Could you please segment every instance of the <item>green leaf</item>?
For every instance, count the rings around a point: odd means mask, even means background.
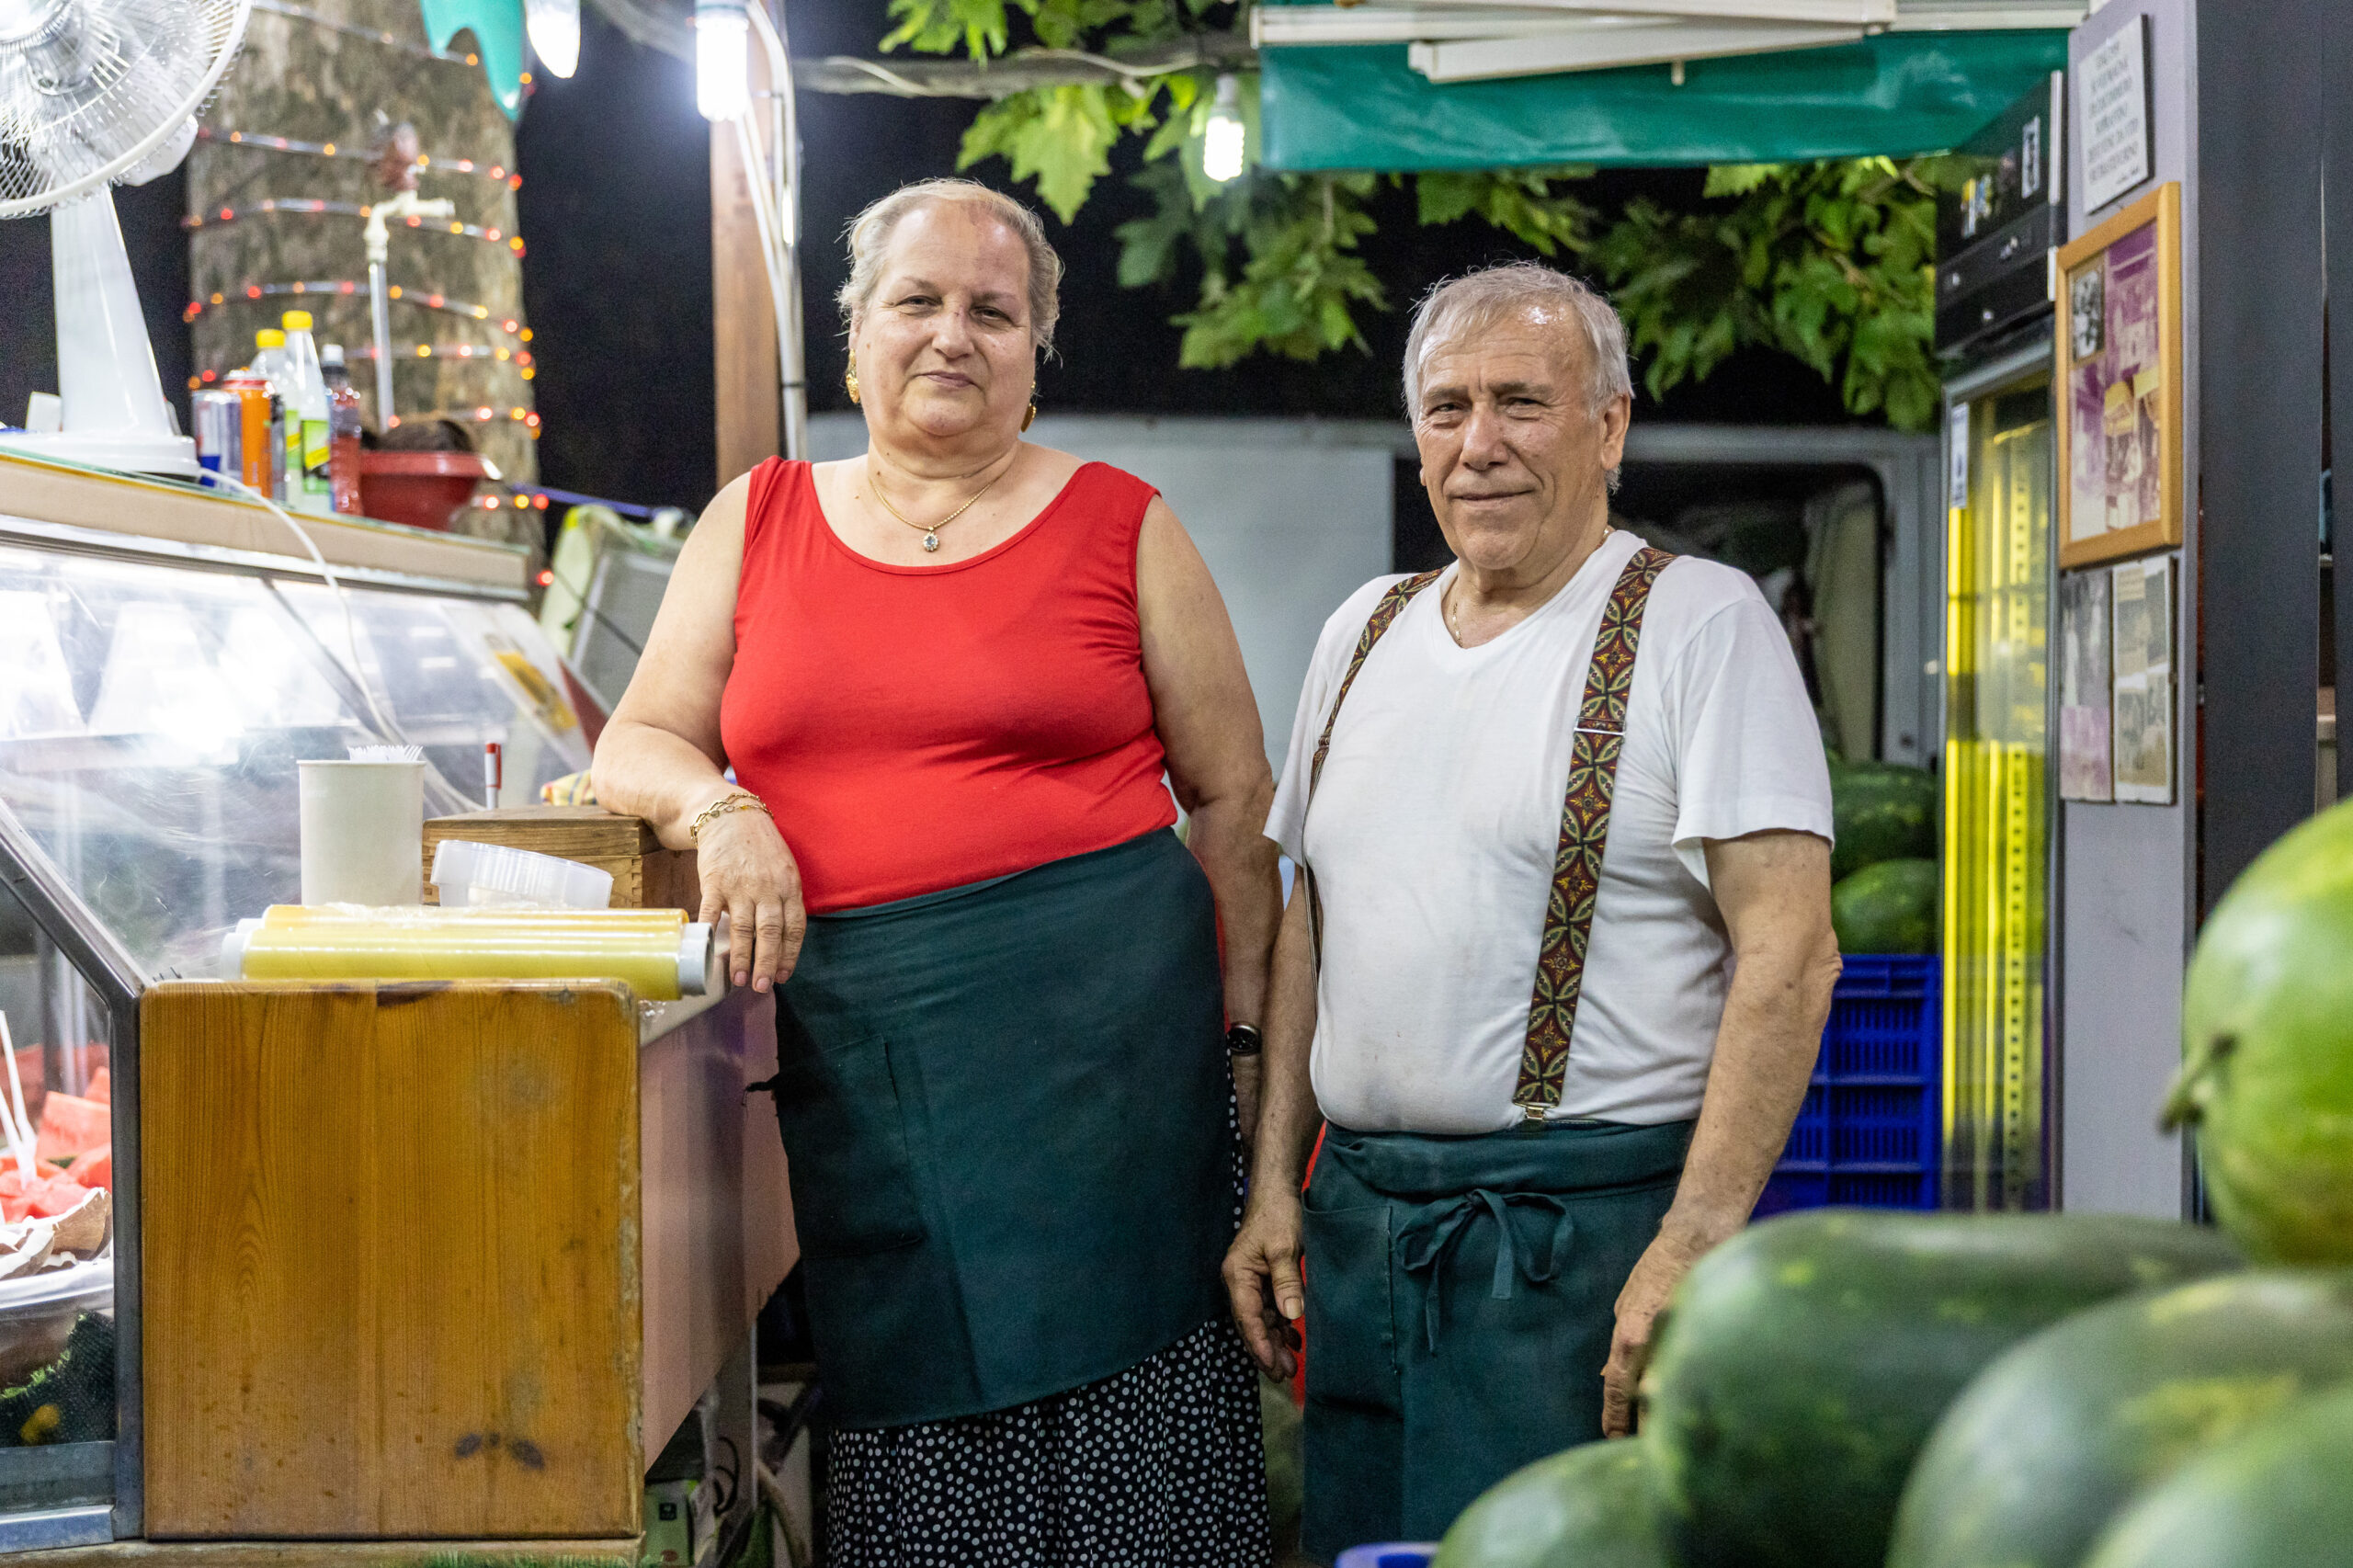
[[[1094,84],[1064,84],[1014,95],[981,108],[961,142],[957,166],[961,171],[995,155],[1007,159],[1015,181],[1034,180],[1039,197],[1065,224],[1073,221],[1097,179],[1109,171],[1108,151],[1124,119],[1135,117],[1132,101],[1124,91]]]
[[[1747,196],[1783,172],[1784,166],[1773,164],[1745,164],[1711,166],[1708,171],[1703,194],[1706,199]]]

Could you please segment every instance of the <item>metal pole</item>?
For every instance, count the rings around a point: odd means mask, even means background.
[[[801,178],[796,97],[782,17],[770,17],[767,5],[755,3],[746,7],[769,59],[774,137],[769,152],[775,162],[758,172],[771,179],[771,241],[777,253],[775,269],[780,298],[777,306],[784,455],[790,460],[808,457],[808,419],[805,372],[805,334],[799,264],[800,237],[799,203]]]
[[[393,403],[388,301],[385,263],[381,259],[369,261],[369,278],[372,336],[375,357],[376,415],[379,431],[392,428]]]

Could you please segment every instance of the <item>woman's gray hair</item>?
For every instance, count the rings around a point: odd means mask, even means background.
[[[1050,355],[1059,313],[1058,287],[1065,268],[1047,238],[1040,218],[1027,206],[978,182],[961,178],[937,178],[906,185],[870,204],[852,220],[846,232],[851,265],[850,274],[836,297],[846,327],[867,306],[881,280],[881,270],[893,230],[908,215],[926,205],[956,202],[983,206],[1013,231],[1022,242],[1029,261],[1028,304],[1032,341],[1040,351]]]
[[[1624,326],[1608,300],[1576,278],[1534,262],[1514,262],[1471,273],[1433,286],[1417,305],[1404,354],[1403,384],[1408,419],[1418,419],[1421,364],[1431,344],[1466,329],[1489,326],[1514,312],[1535,306],[1572,310],[1581,324],[1588,354],[1586,395],[1596,414],[1619,396],[1631,396],[1631,387]]]

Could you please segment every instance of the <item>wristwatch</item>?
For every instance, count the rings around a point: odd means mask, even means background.
[[[1235,1057],[1255,1057],[1261,1053],[1263,1047],[1263,1038],[1257,1027],[1245,1023],[1236,1023],[1230,1026],[1226,1033],[1226,1040],[1229,1054]]]

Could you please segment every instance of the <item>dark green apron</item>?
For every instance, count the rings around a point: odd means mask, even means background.
[[[1233,1150],[1212,900],[1204,876],[1174,835],[1165,831],[998,880],[884,905],[813,917],[798,968],[779,994],[777,1094],[819,1371],[834,1419],[847,1427],[900,1426],[1006,1408],[1112,1375],[1166,1347],[1225,1310],[1218,1267],[1233,1233]]]
[[[1616,1298],[1672,1203],[1692,1123],[1644,1127],[1595,1122],[1535,1124],[1472,1138],[1327,1130],[1305,1199],[1307,1397],[1302,1548],[1324,1561],[1364,1541],[1436,1540],[1482,1491],[1525,1464],[1601,1435],[1602,1371],[1610,1352]]]
[[[1672,1203],[1692,1124],[1548,1123],[1560,1103],[1607,844],[1615,779],[1648,595],[1673,556],[1644,547],[1629,558],[1604,608],[1575,723],[1560,831],[1513,1103],[1523,1119],[1511,1131],[1467,1138],[1328,1129],[1304,1203],[1307,1313],[1304,1550],[1324,1559],[1361,1542],[1438,1538],[1479,1493],[1523,1464],[1600,1435],[1602,1377],[1614,1331],[1616,1298]],[[1375,605],[1339,685],[1311,765],[1310,803],[1346,698],[1373,648],[1411,599],[1438,577],[1435,572],[1398,582]],[[1305,874],[1319,959],[1323,915],[1312,866]]]

